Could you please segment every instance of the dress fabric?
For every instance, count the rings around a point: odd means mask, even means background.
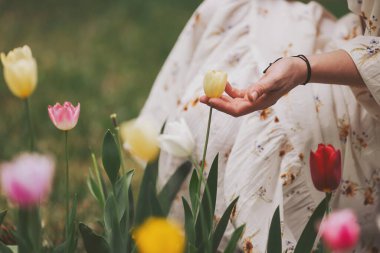
[[[268,63],[280,57],[302,54],[308,55],[342,49],[350,54],[365,82],[366,87],[353,89],[343,85],[323,84],[310,84],[296,87],[271,107],[239,118],[235,118],[214,110],[206,162],[206,175],[214,157],[219,153],[219,170],[216,221],[234,197],[240,196],[231,222],[236,227],[246,222],[246,228],[239,247],[245,252],[265,252],[270,221],[277,206],[281,206],[281,218],[283,230],[283,252],[291,252],[312,212],[325,195],[315,189],[312,182],[308,164],[310,151],[316,149],[319,143],[331,144],[342,151],[343,168],[342,181],[332,200],[332,208],[352,208],[358,216],[362,231],[361,240],[355,252],[380,252],[380,236],[375,217],[379,214],[380,158],[380,45],[379,30],[380,0],[348,0],[349,7],[355,13],[336,19],[320,5],[314,2],[306,4],[293,1],[277,0],[206,0],[197,9],[184,29],[156,80],[141,115],[154,118],[159,124],[184,117],[196,140],[195,159],[200,160],[203,149],[209,108],[199,102],[199,96],[203,94],[202,82],[204,74],[209,70],[215,69],[227,72],[232,85],[239,88],[246,88],[260,78]],[[159,182],[164,183],[183,160],[162,152],[160,159]],[[172,208],[172,217],[184,215],[179,197]],[[364,18],[366,30],[362,37],[362,25],[358,16]],[[188,185],[184,185],[180,196],[186,191]]]

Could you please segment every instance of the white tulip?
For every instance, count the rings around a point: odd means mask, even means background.
[[[166,133],[159,136],[159,145],[161,149],[167,152],[172,155],[179,157],[190,157],[195,147],[195,142],[192,134],[188,126],[183,118],[178,121],[170,122],[165,125]]]

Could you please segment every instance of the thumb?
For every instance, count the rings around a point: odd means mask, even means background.
[[[248,93],[248,99],[252,102],[254,102],[260,97],[264,94],[269,92],[270,90],[270,82],[265,81],[262,79],[260,79],[257,83],[253,84],[249,89],[247,93]]]

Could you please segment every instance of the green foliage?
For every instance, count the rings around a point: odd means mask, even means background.
[[[77,247],[78,237],[77,228],[75,218],[76,220],[77,204],[77,195],[75,195],[70,213],[68,219],[68,224],[66,224],[65,232],[66,236],[65,247],[65,253],[69,253],[74,252]]]
[[[272,219],[269,232],[267,244],[267,253],[282,253],[282,244],[281,227],[280,214],[280,210],[279,206],[278,206],[275,211],[273,216]]]
[[[312,252],[318,232],[315,228],[315,224],[320,221],[321,221],[328,209],[330,198],[331,200],[331,194],[327,194],[314,211],[308,222],[305,227],[297,243],[295,248],[294,253]],[[281,229],[279,207],[278,206],[272,218],[268,239],[267,246],[267,253],[282,253]]]
[[[182,182],[185,180],[189,173],[191,169],[191,163],[189,162],[185,162],[187,163],[182,164],[165,185],[158,196],[159,201],[162,205],[162,210],[164,215],[167,215],[169,211],[171,205],[176,196],[176,194],[180,189]]]
[[[92,183],[88,184],[90,191],[94,191],[95,188],[107,197],[104,212],[104,223],[105,233],[104,237],[96,234],[91,228],[82,223],[80,225],[80,231],[84,242],[85,248],[88,253],[127,253],[135,251],[134,243],[131,236],[132,228],[141,224],[148,218],[152,216],[160,216],[165,217],[179,189],[191,170],[191,163],[186,162],[179,167],[163,188],[161,192],[157,193],[156,186],[158,167],[158,161],[148,164],[145,169],[139,192],[137,203],[135,208],[131,184],[133,179],[134,171],[132,170],[121,176],[118,168],[109,164],[115,164],[111,159],[119,159],[111,153],[120,154],[115,141],[113,138],[112,133],[108,130],[104,139],[103,146],[103,160],[104,168],[112,183],[112,188],[107,196],[104,188],[100,182],[102,180],[96,180],[96,176],[89,174],[92,179]],[[97,202],[101,202],[100,193],[93,194]],[[97,164],[92,167],[97,168]],[[113,168],[117,170],[109,170]]]
[[[120,158],[119,147],[116,141],[114,136],[109,129],[106,133],[103,141],[102,158],[103,166],[106,172],[111,183],[114,185],[116,181],[118,178],[121,162]]]
[[[19,249],[19,253],[34,253],[41,252],[42,245],[41,234],[41,223],[39,209],[37,208],[29,209],[31,210],[19,208],[18,213],[18,224],[17,228],[18,228],[17,232],[15,233],[16,239],[18,243]]]
[[[7,213],[7,210],[4,210],[0,212],[0,226],[2,224],[4,220]]]
[[[330,200],[331,196],[332,195],[327,195],[320,203],[315,210],[310,218],[303,231],[298,242],[294,251],[294,253],[296,253],[311,252],[317,236],[317,232],[318,232],[315,228],[315,224],[316,226],[317,222],[321,221],[326,211],[326,205],[327,207]]]
[[[4,244],[0,241],[0,252],[3,253],[12,253],[12,250],[9,248]]]
[[[219,245],[221,241],[228,224],[230,218],[233,211],[236,206],[237,202],[239,198],[237,198],[233,200],[227,208],[222,216],[215,229],[215,230],[213,238],[213,252],[216,252]]]
[[[182,198],[183,205],[185,216],[185,229],[187,240],[187,245],[186,249],[188,253],[210,253],[217,252],[218,247],[225,232],[231,215],[237,203],[238,198],[232,201],[225,211],[218,223],[214,223],[215,208],[216,204],[218,171],[218,154],[214,159],[206,181],[204,181],[202,174],[199,167],[195,165],[196,168],[193,172],[189,186],[189,191],[192,209],[186,199]],[[227,252],[234,252],[238,241],[243,231],[244,225],[235,230],[228,246]],[[204,187],[203,195],[199,191],[200,187],[198,185],[204,182],[203,189]]]
[[[236,249],[237,245],[237,244],[243,233],[245,228],[245,225],[241,225],[243,226],[238,227],[233,233],[229,242],[224,252],[225,253],[234,253]]]
[[[86,252],[91,253],[109,253],[110,251],[108,244],[104,237],[102,237],[94,233],[89,227],[82,223],[79,223],[79,229],[82,236]]]

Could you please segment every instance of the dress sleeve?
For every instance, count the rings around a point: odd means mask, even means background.
[[[351,56],[366,86],[358,88],[352,88],[354,94],[361,105],[375,118],[380,121],[380,37],[372,36],[358,36],[344,44],[342,48]]]

